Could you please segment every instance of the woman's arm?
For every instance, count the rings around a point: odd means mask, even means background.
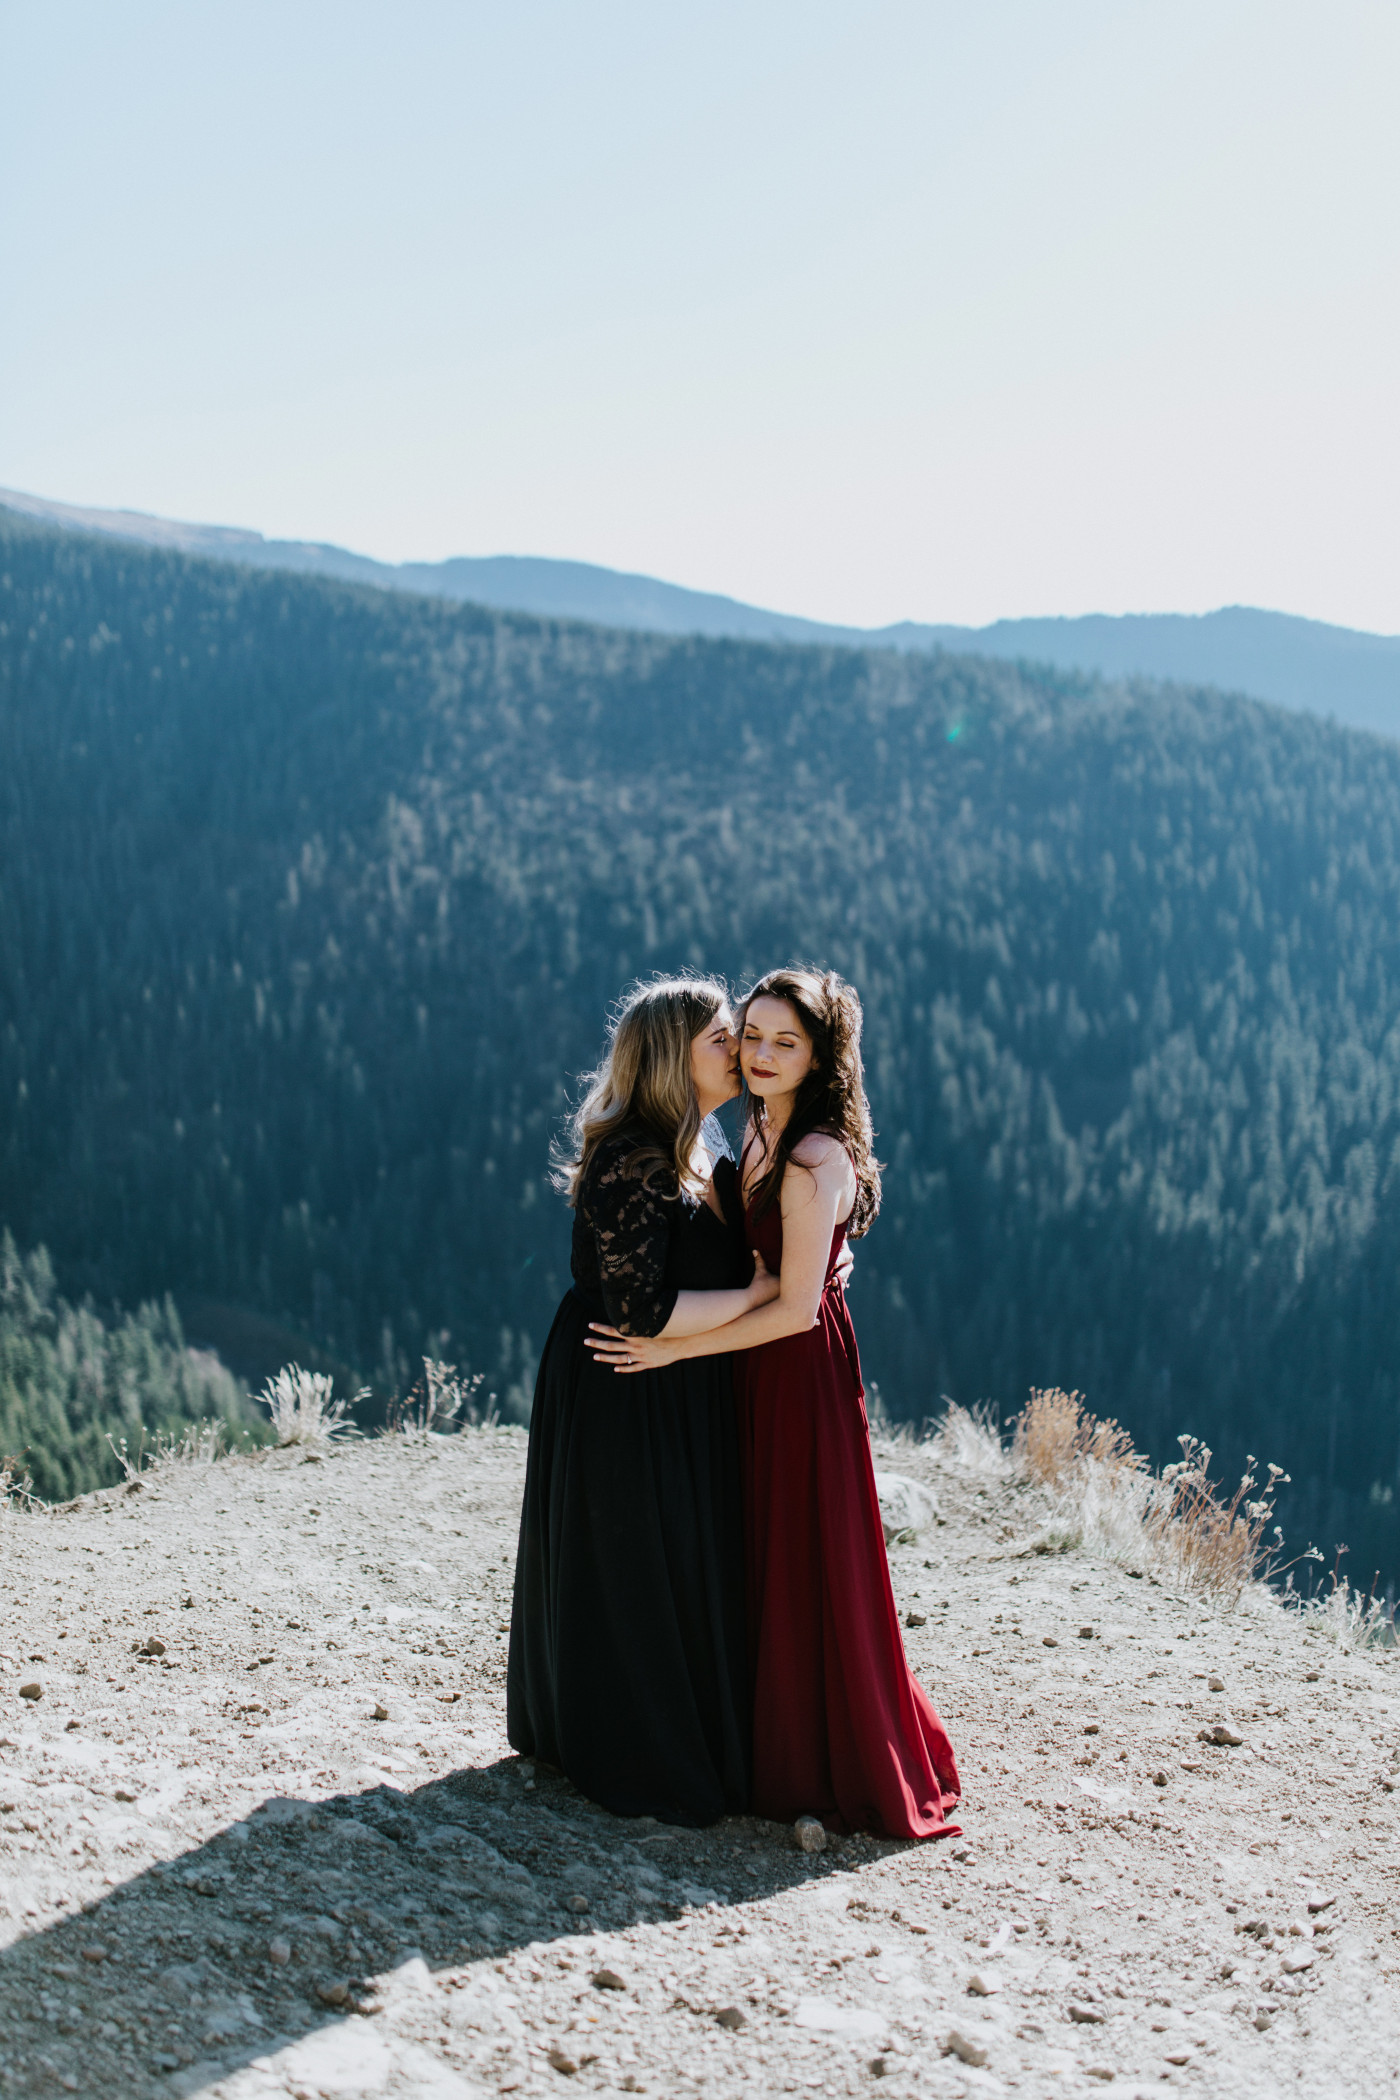
[[[587,1343],[599,1358],[621,1372],[647,1370],[688,1357],[731,1352],[808,1330],[817,1320],[836,1223],[854,1201],[854,1173],[844,1149],[833,1139],[815,1135],[804,1142],[785,1173],[780,1198],[783,1227],[783,1259],[777,1297],[757,1309],[745,1311],[725,1325],[682,1333],[668,1327],[652,1338],[628,1336],[595,1322]],[[700,1298],[722,1294],[683,1294]]]
[[[676,1290],[665,1282],[673,1205],[638,1175],[627,1172],[625,1150],[615,1146],[613,1156],[604,1159],[587,1193],[584,1219],[594,1237],[602,1296],[615,1332],[631,1338],[688,1335],[735,1320],[777,1295],[778,1281],[758,1261],[753,1282],[745,1288],[710,1292]]]
[[[766,1267],[760,1257],[755,1256],[755,1275],[751,1284],[743,1288],[704,1291],[680,1290],[672,1312],[656,1339],[669,1341],[696,1336],[727,1324],[732,1324],[747,1314],[777,1298],[781,1282]]]

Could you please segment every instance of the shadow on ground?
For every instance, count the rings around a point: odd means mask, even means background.
[[[130,2100],[149,2094],[189,2094],[332,2023],[367,2020],[378,2004],[373,1980],[420,1958],[430,1971],[489,1963],[516,1949],[676,1917],[687,1909],[752,1901],[897,1848],[857,1838],[813,1859],[797,1853],[787,1829],[753,1819],[729,1819],[703,1832],[614,1817],[580,1796],[563,1778],[511,1757],[489,1768],[464,1770],[405,1794],[389,1786],[315,1802],[276,1798],[199,1848],[138,1875],[80,1913],[22,1939],[0,1954],[0,2077],[8,2091],[31,2095],[64,2091]]]

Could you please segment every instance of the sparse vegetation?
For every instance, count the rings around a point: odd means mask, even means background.
[[[1111,1479],[1120,1472],[1141,1473],[1147,1461],[1134,1449],[1129,1435],[1115,1420],[1100,1420],[1089,1413],[1079,1393],[1053,1389],[1033,1389],[1030,1400],[1016,1422],[1012,1444],[1012,1464],[1027,1477],[1058,1492],[1087,1467],[1100,1468]]]
[[[1281,1545],[1281,1532],[1270,1526],[1283,1469],[1270,1464],[1262,1488],[1254,1472],[1247,1472],[1228,1497],[1211,1477],[1212,1451],[1187,1434],[1180,1437],[1181,1458],[1155,1472],[1119,1422],[1094,1417],[1078,1393],[1036,1388],[1016,1423],[1009,1456],[1015,1472],[1050,1493],[1052,1509],[1037,1546],[1044,1551],[1064,1551],[1079,1543],[1186,1591],[1208,1596],[1226,1607],[1237,1602],[1247,1586],[1273,1571]]]
[[[267,1410],[278,1447],[299,1446],[322,1452],[338,1438],[354,1434],[354,1426],[348,1418],[351,1407],[366,1396],[362,1390],[352,1401],[333,1398],[333,1379],[329,1375],[308,1371],[296,1364],[284,1366],[268,1383],[257,1399]]]
[[[1242,1476],[1230,1497],[1210,1478],[1211,1450],[1192,1437],[1181,1436],[1182,1459],[1168,1466],[1152,1481],[1141,1522],[1157,1564],[1175,1568],[1179,1586],[1212,1594],[1226,1602],[1236,1601],[1246,1585],[1274,1572],[1283,1545],[1281,1528],[1272,1524],[1278,1488],[1289,1478],[1279,1466],[1269,1463],[1262,1488],[1252,1471]]]
[[[1020,1480],[1043,1491],[1048,1504],[1029,1550],[1053,1555],[1085,1549],[1127,1565],[1181,1591],[1204,1596],[1227,1608],[1237,1602],[1248,1585],[1274,1574],[1282,1541],[1272,1518],[1282,1469],[1269,1465],[1262,1488],[1253,1472],[1246,1473],[1228,1497],[1210,1477],[1211,1452],[1187,1434],[1179,1439],[1183,1457],[1156,1472],[1119,1422],[1093,1416],[1080,1393],[1037,1387],[1005,1438],[990,1410],[949,1405],[928,1439],[941,1460],[977,1480],[1006,1482]]]
[[[1311,1596],[1296,1593],[1290,1574],[1283,1601],[1298,1611],[1305,1621],[1333,1639],[1340,1648],[1353,1653],[1369,1649],[1396,1646],[1395,1607],[1373,1587],[1368,1592],[1352,1584],[1340,1571],[1341,1548],[1335,1558],[1327,1587]],[[1321,1560],[1321,1554],[1313,1553],[1306,1557]]]
[[[0,1459],[0,1515],[11,1506],[32,1502],[32,1482],[27,1474],[21,1473],[18,1463],[14,1458]]]
[[[485,1373],[461,1375],[456,1365],[424,1357],[422,1375],[405,1400],[391,1404],[387,1424],[389,1431],[419,1440],[471,1426],[493,1423],[500,1418],[494,1392],[480,1399]]]
[[[949,1401],[941,1418],[929,1434],[929,1439],[941,1459],[976,1478],[990,1480],[1010,1478],[1013,1468],[993,1412],[985,1406],[967,1408]]]
[[[109,1434],[108,1443],[126,1481],[139,1481],[147,1474],[172,1466],[213,1464],[239,1447],[231,1442],[225,1423],[217,1420],[195,1423],[180,1432],[158,1432],[148,1439],[143,1429],[132,1448],[125,1436],[114,1440]],[[258,1440],[245,1436],[241,1441],[243,1448]]]

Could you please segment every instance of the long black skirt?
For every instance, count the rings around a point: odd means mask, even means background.
[[[508,1734],[514,1749],[560,1767],[584,1793],[619,1815],[650,1814],[669,1822],[701,1826],[748,1806],[750,1749],[739,1456],[728,1357],[690,1359],[663,1370],[622,1376],[597,1363],[583,1344],[592,1313],[573,1290],[559,1307],[541,1362],[534,1400],[515,1582],[508,1667]]]

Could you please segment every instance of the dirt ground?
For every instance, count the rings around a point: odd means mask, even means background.
[[[1034,1492],[909,1445],[883,1451],[879,1464],[932,1486],[942,1519],[890,1554],[912,1662],[951,1727],[965,1779],[964,1839],[919,1847],[850,1840],[804,1856],[786,1828],[742,1818],[698,1834],[612,1818],[506,1749],[502,1699],[509,1588],[526,1438],[502,1427],[428,1441],[379,1438],[310,1462],[294,1451],[165,1468],[142,1488],[0,1517],[0,2093],[253,2100],[564,2092],[879,2094],[882,2099],[997,2093],[1377,2094],[1400,2081],[1400,1668],[1393,1651],[1352,1656],[1259,1594],[1224,1616],[1085,1555],[1027,1553],[1043,1512]],[[1240,1743],[1201,1742],[1219,1724]]]

